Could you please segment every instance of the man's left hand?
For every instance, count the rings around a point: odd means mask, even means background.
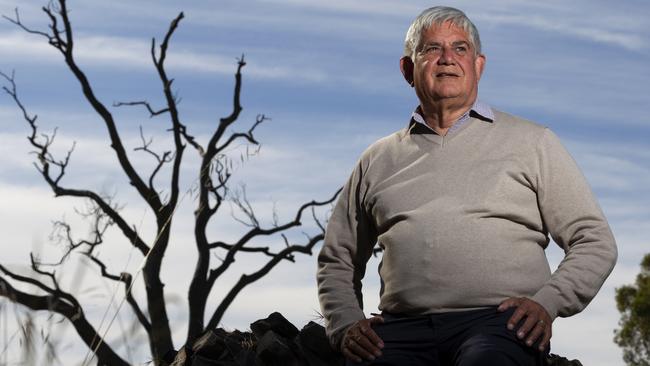
[[[517,331],[517,335],[520,340],[526,338],[526,345],[531,346],[541,337],[538,348],[541,352],[548,346],[552,333],[552,319],[546,310],[538,303],[528,298],[523,297],[517,298],[512,297],[502,301],[497,310],[502,312],[512,307],[517,307],[514,313],[510,318],[507,325],[508,329],[514,330],[516,325],[524,318],[526,318],[524,322]]]

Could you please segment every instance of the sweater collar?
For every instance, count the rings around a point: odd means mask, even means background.
[[[491,107],[487,104],[477,99],[470,109],[461,116],[449,129],[448,133],[453,133],[456,131],[472,117],[491,123],[494,121],[494,113]],[[427,125],[422,115],[420,106],[418,106],[412,114],[409,125],[409,130],[414,133],[425,134],[437,134],[432,128]]]

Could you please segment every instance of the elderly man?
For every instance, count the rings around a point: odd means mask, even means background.
[[[476,28],[461,10],[445,7],[433,7],[418,16],[408,30],[400,66],[406,80],[414,89],[420,103],[405,128],[374,143],[363,153],[343,191],[329,221],[324,245],[318,259],[319,296],[331,344],[343,352],[350,364],[395,365],[539,365],[550,346],[552,321],[558,316],[566,317],[581,311],[595,295],[615,265],[617,251],[612,233],[580,170],[553,133],[546,128],[489,107],[477,100],[478,84],[486,62]],[[380,314],[367,319],[362,311],[361,280],[376,242],[384,250],[379,272],[381,279]],[[565,258],[552,275],[544,252],[550,237],[565,250]]]

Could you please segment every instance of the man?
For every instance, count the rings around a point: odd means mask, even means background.
[[[493,109],[477,100],[478,84],[487,58],[482,54],[478,31],[461,10],[445,7],[433,7],[419,15],[408,30],[400,66],[406,81],[413,87],[420,102],[407,127],[374,143],[364,152],[343,191],[329,221],[324,245],[318,259],[319,296],[331,344],[345,354],[349,364],[400,365],[538,365],[548,351],[554,318],[570,316],[582,310],[595,295],[615,265],[617,251],[612,233],[582,174],[555,135],[546,128]],[[381,279],[380,306],[383,314],[366,319],[362,310],[361,281],[375,242],[384,250],[379,270]],[[544,252],[550,237],[565,250],[565,258],[552,275]]]

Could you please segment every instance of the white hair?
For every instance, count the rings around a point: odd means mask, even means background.
[[[460,10],[451,7],[437,6],[425,10],[413,21],[408,30],[405,38],[404,55],[414,60],[415,54],[420,43],[422,32],[429,28],[434,24],[439,25],[449,21],[454,25],[462,29],[467,33],[469,40],[475,51],[475,54],[481,54],[481,44],[478,30],[466,15]]]

